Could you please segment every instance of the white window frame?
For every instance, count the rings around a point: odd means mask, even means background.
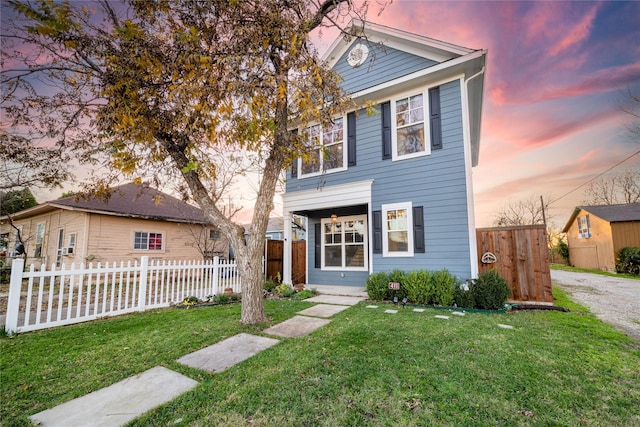
[[[412,202],[401,202],[403,203],[386,204],[381,206],[382,218],[383,244],[383,257],[414,257],[413,215]],[[407,224],[407,251],[401,252],[389,250],[389,232],[395,230],[389,230],[388,221],[388,213],[392,211],[397,211],[400,210],[406,210],[407,214],[406,220]]]
[[[433,85],[409,92],[406,92],[392,99],[390,103],[391,115],[391,127],[392,149],[392,161],[402,160],[431,155],[431,149],[430,124],[429,97],[428,90],[439,85]],[[412,97],[422,95],[423,103],[423,117],[422,117],[424,141],[424,150],[413,153],[402,155],[398,155],[398,141],[397,134],[398,130],[397,119],[397,102]]]
[[[342,236],[340,245],[342,249],[342,264],[340,267],[336,266],[325,266],[325,246],[327,246],[325,236],[325,224],[333,224],[332,218],[327,218],[321,219],[321,270],[328,271],[368,271],[368,231],[367,214],[357,215],[341,217],[338,217],[337,222],[342,223],[341,232]],[[347,242],[345,242],[345,231],[346,227],[343,225],[348,221],[363,221],[363,242],[351,245]],[[346,267],[346,246],[356,246],[363,246],[364,265],[361,267]]]
[[[160,252],[165,250],[165,233],[161,232],[151,231],[133,231],[133,240],[132,242],[133,250],[137,251],[154,252]],[[160,249],[149,249],[149,241],[152,234],[161,236],[161,245]],[[146,248],[136,248],[136,234],[146,234]]]
[[[327,146],[324,143],[324,135],[327,130],[319,124],[312,125],[299,131],[303,133],[306,132],[313,126],[321,126],[320,137],[319,144],[311,151],[313,152],[320,151],[318,171],[307,173],[303,173],[303,168],[304,160],[301,158],[298,159],[298,178],[305,178],[343,171],[348,169],[348,159],[347,155],[348,150],[347,141],[348,137],[347,120],[347,116],[341,116],[334,119],[337,120],[342,120],[342,167],[335,168],[324,170],[324,158],[323,151],[325,147],[329,147],[337,144],[335,142]]]
[[[579,238],[582,239],[587,239],[592,237],[590,223],[590,219],[588,213],[587,215],[579,216],[577,221],[578,225],[578,230]]]

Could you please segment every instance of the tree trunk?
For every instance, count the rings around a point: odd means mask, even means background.
[[[241,324],[251,324],[264,323],[269,320],[265,313],[264,304],[263,288],[262,259],[262,253],[255,251],[251,254],[248,254],[240,259],[238,266],[240,273],[240,278],[242,285],[242,297]]]

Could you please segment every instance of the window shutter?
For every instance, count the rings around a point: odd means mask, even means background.
[[[425,247],[424,224],[423,206],[414,206],[412,210],[413,216],[414,250],[415,253],[425,253]]]
[[[432,150],[442,149],[442,136],[441,117],[440,86],[429,89],[429,99],[430,121],[431,145]]]
[[[388,101],[381,104],[382,116],[382,160],[391,159],[392,155],[391,128],[391,117],[390,102]]]
[[[356,166],[356,117],[354,112],[347,114],[347,133],[348,137],[347,141],[348,159],[348,167]]]
[[[314,256],[315,262],[315,268],[321,268],[321,257],[322,243],[321,224],[317,222],[314,226],[315,252]]]
[[[297,178],[298,166],[298,159],[294,159],[292,163],[291,172],[291,177],[293,178]],[[297,135],[298,131],[297,129],[293,129],[295,130],[291,131],[292,135]]]
[[[382,225],[382,211],[372,211],[373,223],[373,253],[378,254],[382,254],[382,232],[383,234]]]

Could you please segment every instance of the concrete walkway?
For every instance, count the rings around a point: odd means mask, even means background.
[[[31,416],[31,420],[38,425],[50,427],[56,426],[75,427],[83,426],[116,427],[128,423],[145,412],[169,401],[195,387],[199,383],[187,377],[163,367],[156,367],[102,389]],[[329,323],[330,317],[365,299],[361,294],[362,290],[345,289],[341,287],[329,287],[323,291],[335,293],[331,295],[320,295],[305,301],[322,303],[297,313],[301,314],[267,329],[263,333],[284,338],[295,338],[307,335]],[[278,339],[242,333],[182,357],[176,360],[182,364],[214,373],[227,369],[278,343]]]

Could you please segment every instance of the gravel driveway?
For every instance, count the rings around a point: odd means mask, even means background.
[[[551,269],[551,277],[554,285],[568,292],[573,300],[589,308],[598,318],[615,326],[640,343],[640,280],[613,277],[595,274],[571,272]]]

